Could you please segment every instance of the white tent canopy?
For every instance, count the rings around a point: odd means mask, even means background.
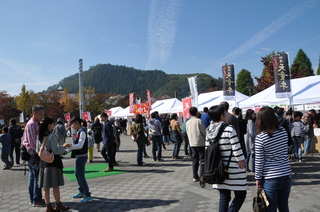
[[[224,100],[223,91],[212,91],[214,92],[203,93],[198,96],[198,111],[203,111],[203,108],[206,107],[210,108],[211,107],[215,105],[218,105],[223,101],[227,101],[226,100]],[[235,101],[233,101],[227,100],[228,103],[229,103],[230,109],[237,106],[239,102],[249,98],[249,97],[237,91],[235,91]]]
[[[133,113],[130,113],[129,110],[129,105],[128,107],[122,110],[112,114],[112,116],[119,117],[124,117],[133,116]]]
[[[291,94],[292,100],[291,104],[294,105],[313,103],[317,103],[320,102],[320,76],[312,76],[308,77],[294,79],[291,80]],[[290,98],[276,98],[275,89],[275,85],[272,86],[262,91],[243,101],[239,102],[239,108],[252,108],[257,106],[261,107],[267,105],[290,105]]]
[[[170,113],[175,113],[181,111],[182,111],[182,102],[176,98],[172,98],[172,99],[159,100],[155,102],[152,106],[152,108],[151,113],[158,110],[159,114]],[[181,110],[178,109],[181,107]]]
[[[112,116],[114,116],[114,114],[118,113],[124,109],[121,107],[113,107],[115,108],[111,108],[108,110],[112,111]]]

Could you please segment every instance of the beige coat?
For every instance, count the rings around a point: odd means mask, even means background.
[[[198,118],[194,116],[193,116],[187,121],[186,126],[186,131],[188,136],[190,147],[200,147],[205,146],[206,129],[201,119]]]

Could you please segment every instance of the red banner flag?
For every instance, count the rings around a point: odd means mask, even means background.
[[[64,118],[67,123],[69,123],[71,118],[70,113],[66,113],[68,114],[64,114]]]
[[[130,93],[129,96],[129,111],[130,113],[134,113],[134,104],[135,106],[134,97],[134,93]]]
[[[152,103],[150,90],[147,90],[147,94],[148,106],[149,110],[152,110]]]
[[[110,110],[105,110],[105,112],[108,116],[109,117],[113,116],[112,115],[112,111]]]
[[[89,120],[89,112],[84,112],[82,113],[83,121],[84,119],[87,123]]]
[[[183,115],[185,121],[186,119],[191,117],[190,114],[189,110],[192,106],[192,101],[191,97],[187,98],[186,98],[182,100],[183,108]]]

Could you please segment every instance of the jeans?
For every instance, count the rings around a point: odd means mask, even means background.
[[[110,142],[108,143],[103,145],[102,149],[101,150],[101,154],[105,160],[108,164],[109,168],[112,168],[113,170],[113,166],[115,161],[114,150],[113,150],[114,148],[113,143],[115,142]]]
[[[292,138],[293,144],[294,149],[293,147],[293,149],[295,157],[299,159],[303,158],[302,157],[302,153],[301,146],[303,139],[302,137],[293,136]]]
[[[35,157],[35,155],[33,155],[28,162],[29,170],[28,187],[30,199],[30,202],[35,203],[41,202],[42,198],[41,188],[38,187],[39,167],[39,164],[33,164]]]
[[[145,157],[149,156],[148,155],[146,151],[146,147],[148,138],[146,136],[144,140],[143,152],[143,156]]]
[[[234,191],[235,196],[230,205],[229,207],[229,203],[231,199],[231,190],[221,189],[219,190],[220,194],[219,207],[219,212],[238,212],[240,209],[246,197],[246,195],[247,191]]]
[[[1,159],[5,164],[5,168],[10,168],[13,163],[9,161],[10,153],[2,153],[1,155]]]
[[[153,136],[152,139],[152,151],[153,159],[156,160],[161,160],[162,156],[162,137],[160,136]],[[158,151],[158,156],[156,155],[156,151]]]
[[[163,142],[165,145],[165,143],[169,144],[170,140],[170,136],[168,135],[163,135],[162,139],[163,137]]]
[[[304,142],[304,153],[310,153],[310,147],[311,141],[313,137],[312,133],[311,135],[306,134],[306,138]]]
[[[191,147],[192,151],[192,160],[193,178],[198,179],[200,179],[201,176],[203,176],[204,167],[205,153],[205,148],[204,146],[202,147]],[[200,176],[199,178],[198,172],[199,166],[200,164]]]
[[[255,172],[255,154],[247,153],[246,164],[246,168],[247,172],[249,169],[249,164],[250,154],[251,156],[251,161],[252,159],[251,163],[252,167],[251,171],[254,172]]]
[[[278,207],[279,211],[280,212],[289,212],[288,200],[289,198],[290,190],[291,192],[292,178],[290,174],[289,176],[279,177],[280,178],[267,179],[263,179],[262,181],[262,185],[266,194],[268,200],[270,205],[267,208],[267,212],[276,212]]]
[[[75,158],[74,165],[74,172],[78,183],[78,187],[79,191],[88,197],[92,194],[89,192],[89,188],[87,182],[85,178],[85,167],[88,157],[86,156],[84,157]]]
[[[142,157],[143,155],[143,151],[145,144],[145,140],[141,139],[142,140],[138,140],[137,143],[136,141],[138,149],[137,156],[137,162],[139,166],[143,165]]]
[[[180,151],[181,143],[180,141],[176,141],[174,144],[173,155],[173,157],[178,157]]]
[[[122,127],[122,131],[123,135],[127,135],[126,131],[126,127]]]
[[[184,138],[184,149],[185,155],[190,155],[188,154],[192,155],[191,150],[189,143],[189,141],[188,137],[186,133],[182,133],[182,134]]]
[[[14,164],[13,153],[14,152],[15,152],[16,158],[16,164],[19,164],[20,162],[20,153],[21,141],[19,142],[11,142],[11,148],[10,161],[12,164],[12,165]]]

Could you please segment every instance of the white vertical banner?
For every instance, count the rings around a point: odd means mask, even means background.
[[[190,86],[190,92],[192,96],[192,105],[195,105],[193,106],[198,107],[198,98],[197,83],[197,76],[193,77],[188,78],[189,88]]]
[[[22,123],[24,122],[24,113],[22,112],[19,116],[19,122]]]

